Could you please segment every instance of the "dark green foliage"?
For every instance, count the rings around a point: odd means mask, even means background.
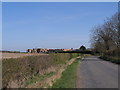
[[[107,56],[101,56],[100,58],[105,60],[108,61],[109,61],[113,63],[120,64],[120,58],[118,58]]]
[[[79,50],[84,51],[86,50],[86,47],[82,45],[79,49]]]

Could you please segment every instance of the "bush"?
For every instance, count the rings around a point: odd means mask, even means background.
[[[113,63],[120,64],[120,58],[116,57],[105,56],[101,56],[100,58],[105,60],[108,61],[112,62]]]
[[[2,62],[3,66],[2,71],[3,87],[4,88],[8,86],[8,82],[9,83],[12,81],[16,81],[16,80],[21,83],[22,83],[22,80],[32,77],[35,75],[40,74],[44,73],[42,72],[44,71],[50,67],[56,65],[61,64],[65,64],[66,62],[66,61],[70,60],[70,59],[78,56],[80,54],[72,53],[56,53],[58,54],[52,53],[54,54],[39,56],[29,56],[20,58],[12,59],[14,58],[8,59],[4,59]]]

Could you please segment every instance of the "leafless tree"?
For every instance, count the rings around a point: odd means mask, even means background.
[[[112,18],[107,18],[107,20],[101,25],[94,28],[93,27],[91,38],[91,44],[94,49],[95,50],[103,54],[105,54],[115,56],[120,56],[119,54],[120,52],[120,21],[119,23],[120,18],[120,14],[116,13],[116,14],[111,17]]]

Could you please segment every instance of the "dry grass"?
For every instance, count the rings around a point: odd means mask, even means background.
[[[2,54],[2,58],[4,59],[9,58],[17,58],[27,56],[34,56],[45,55],[49,55],[47,54],[43,54],[33,53],[1,53],[0,51],[0,56]]]
[[[56,80],[60,79],[63,72],[65,71],[67,67],[73,63],[76,59],[77,58],[74,58],[70,59],[70,60],[66,62],[66,64],[55,66],[57,67],[54,67],[55,70],[48,73],[55,73],[49,77],[49,75],[45,78],[43,78],[44,74],[43,76],[40,76],[39,80],[40,79],[38,82],[34,83],[31,84],[26,87],[27,88],[47,88],[52,86],[56,81]],[[34,80],[37,81],[38,79],[37,80],[33,79],[35,80],[31,79],[34,81]],[[44,75],[46,76],[46,74]],[[79,56],[79,58],[80,58],[80,57]],[[37,77],[36,76],[36,78],[37,78]],[[42,78],[42,81],[41,79]]]
[[[54,72],[51,70],[55,70],[53,69],[49,69],[52,67],[56,67],[57,65],[61,66],[60,65],[66,64],[66,62],[70,60],[70,59],[78,56],[78,54],[62,53],[58,54],[54,54],[46,55],[30,56],[25,57],[17,58],[4,59],[2,62],[3,66],[2,70],[3,85],[4,89],[6,87],[13,88],[24,87],[24,81],[37,75],[42,75],[48,72]]]

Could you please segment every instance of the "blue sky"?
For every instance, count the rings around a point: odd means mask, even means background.
[[[107,17],[110,17],[116,13],[118,9],[117,2],[110,2],[112,3],[106,2],[95,2],[81,2],[77,3],[69,2],[60,2],[56,3],[52,2],[44,2],[46,3],[41,2],[37,2],[35,3],[31,2],[27,2],[9,3],[5,2],[1,5],[3,5],[3,14],[2,12],[3,18],[3,50],[7,50],[24,51],[29,48],[78,48],[82,45],[85,45],[86,47],[90,47],[90,31],[93,27],[97,25],[102,24]]]

